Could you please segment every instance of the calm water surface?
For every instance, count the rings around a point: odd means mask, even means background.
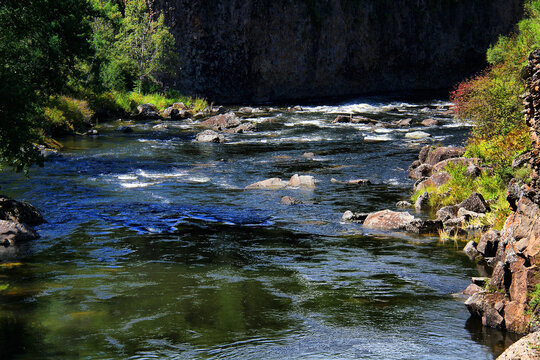
[[[0,249],[0,359],[492,359],[514,340],[501,332],[485,329],[470,318],[465,306],[452,295],[464,289],[479,270],[459,249],[463,244],[440,243],[437,238],[370,232],[355,224],[341,223],[341,214],[347,210],[367,212],[393,207],[397,201],[408,199],[412,183],[405,172],[423,144],[461,144],[468,130],[443,114],[448,104],[438,101],[414,103],[372,98],[336,106],[312,106],[294,114],[283,110],[253,120],[262,123],[257,133],[229,135],[227,144],[200,144],[193,141],[198,129],[188,122],[167,122],[168,129],[155,129],[153,121],[136,121],[132,135],[114,132],[119,122],[102,125],[100,137],[66,139],[64,156],[49,161],[44,168],[33,169],[30,179],[4,172],[0,180],[1,192],[37,205],[49,222],[38,227],[42,239],[24,245]],[[442,122],[437,128],[387,129],[363,125],[331,124],[337,113],[356,113],[383,121],[435,118]],[[273,191],[243,190],[246,185],[271,177],[287,179],[295,174],[314,176],[318,184],[314,190],[288,189]],[[404,135],[410,130],[423,130],[433,135],[427,141],[407,140]],[[332,178],[339,180],[368,178],[371,186],[351,186],[331,182]],[[307,204],[287,207],[279,204],[283,195],[295,196]],[[313,159],[302,155],[313,151]]]

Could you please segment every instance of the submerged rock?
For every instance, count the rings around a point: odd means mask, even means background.
[[[245,187],[245,189],[263,189],[274,190],[284,188],[287,186],[287,183],[278,178],[272,178],[254,183]]]
[[[283,198],[282,196],[280,203],[283,205],[298,205],[303,204],[303,202],[296,198],[289,196],[284,196]]]
[[[123,125],[122,126],[118,126],[115,130],[119,132],[126,133],[133,133],[134,130],[133,129],[131,126],[127,126]]]

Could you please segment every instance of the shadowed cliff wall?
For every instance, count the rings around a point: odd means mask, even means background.
[[[163,13],[175,36],[182,66],[175,79],[169,79],[168,84],[186,93],[202,95],[219,102],[277,101],[320,97],[349,96],[378,92],[448,88],[485,65],[485,50],[501,34],[510,32],[521,16],[523,0],[217,0],[213,1],[191,0],[149,0],[152,9]]]

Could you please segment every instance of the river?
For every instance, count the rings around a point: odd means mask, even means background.
[[[395,202],[409,199],[412,185],[406,170],[424,144],[462,145],[469,129],[445,114],[449,104],[443,101],[406,101],[387,98],[366,98],[348,103],[304,107],[303,111],[290,112],[283,109],[253,120],[262,123],[259,132],[229,135],[226,144],[204,144],[193,141],[198,130],[186,121],[167,121],[167,129],[154,129],[154,121],[137,121],[131,134],[114,131],[120,121],[101,124],[99,137],[65,138],[63,156],[49,160],[43,168],[32,168],[29,178],[5,171],[0,178],[0,191],[16,199],[28,201],[41,210],[48,223],[37,227],[42,239],[0,250],[0,359],[473,359],[492,359],[516,338],[481,326],[453,294],[461,292],[480,271],[460,250],[463,243],[440,242],[438,238],[369,231],[356,224],[340,221],[345,210],[366,212],[395,207]],[[407,118],[440,120],[439,126],[389,129],[364,125],[330,124],[337,114],[350,112],[387,122]],[[246,185],[275,176],[287,180],[294,174],[314,176],[316,189],[244,190]],[[408,140],[404,135],[411,130],[424,130],[432,136],[424,140]],[[372,185],[354,186],[330,181],[368,178]],[[279,203],[284,194],[303,200],[304,205],[286,206]]]

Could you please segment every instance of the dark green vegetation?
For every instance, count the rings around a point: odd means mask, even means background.
[[[86,17],[91,8],[85,1],[71,0],[31,0],[27,1],[7,0],[0,5],[0,87],[0,156],[1,162],[20,170],[39,160],[33,145],[40,137],[41,110],[50,95],[64,90],[66,85],[65,79],[74,74],[75,64],[81,61],[90,54],[89,44],[86,40],[90,35],[90,28]]]
[[[89,1],[69,0],[54,1],[46,0],[32,0],[24,2],[9,0],[0,5],[0,135],[0,163],[20,171],[41,160],[35,148],[36,143],[54,144],[49,137],[82,132],[90,127],[95,119],[133,111],[138,103],[153,100],[163,107],[178,101],[190,104],[192,100],[173,93],[164,94],[162,84],[157,80],[174,69],[175,59],[173,52],[174,39],[164,24],[163,16],[156,17],[150,13],[144,0],[93,0]],[[143,93],[155,93],[148,98]],[[135,88],[137,93],[128,93]]]
[[[484,221],[500,229],[511,210],[506,203],[506,184],[513,178],[528,182],[530,170],[528,166],[512,170],[512,162],[514,158],[530,150],[532,146],[528,128],[521,112],[523,108],[521,96],[525,91],[525,82],[522,74],[530,52],[540,45],[540,1],[529,1],[526,5],[527,17],[518,24],[519,32],[510,36],[501,36],[496,44],[487,51],[487,60],[491,66],[477,76],[459,84],[453,92],[451,98],[455,105],[455,113],[458,118],[473,123],[473,129],[467,143],[466,157],[479,158],[482,165],[487,166],[491,169],[491,174],[485,174],[473,181],[464,175],[465,167],[451,167],[447,170],[452,176],[450,182],[438,189],[430,189],[434,195],[431,199],[432,205],[436,207],[462,201],[475,191],[482,193],[486,199],[494,199],[493,213]]]

